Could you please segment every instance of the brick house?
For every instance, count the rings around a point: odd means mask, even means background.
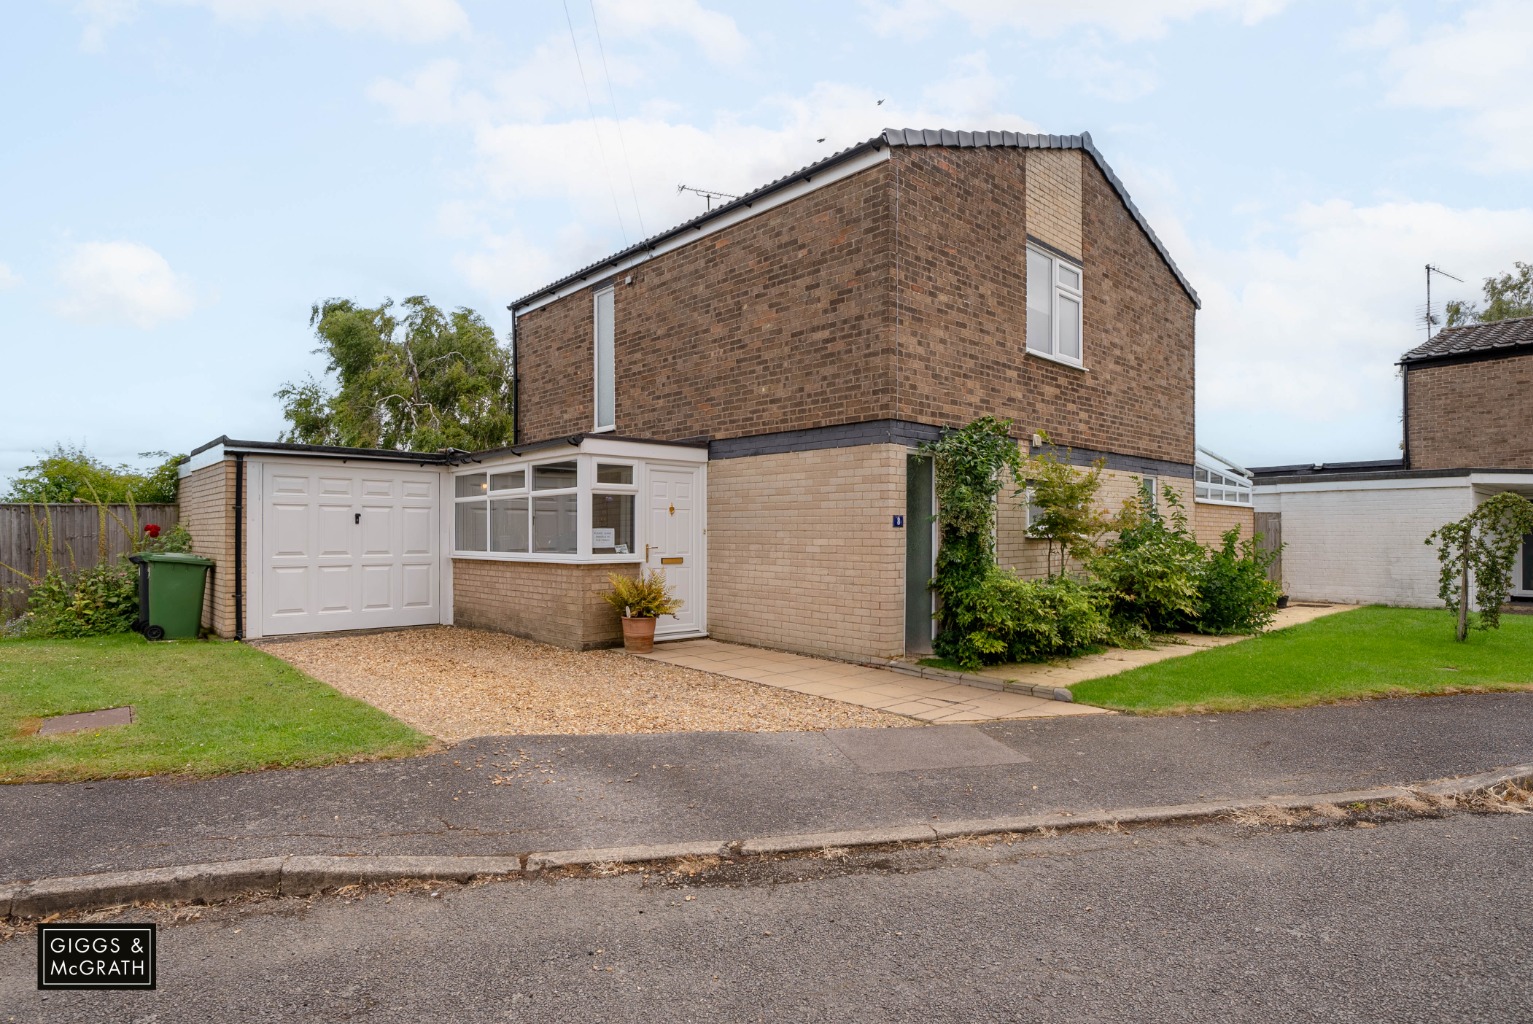
[[[227,490],[213,471],[235,457],[257,461],[242,560],[260,568],[235,603],[261,631],[312,631],[324,617],[316,592],[320,491],[334,486],[333,545],[366,519],[363,495],[371,488],[392,525],[407,517],[389,473],[441,479],[436,508],[414,510],[419,550],[435,545],[435,569],[416,566],[418,614],[587,648],[617,641],[616,618],[599,597],[609,572],[663,567],[687,604],[659,625],[661,638],[701,635],[848,659],[926,650],[931,642],[932,470],[915,446],[984,414],[1012,418],[1020,445],[1042,431],[1076,463],[1105,462],[1104,502],[1114,507],[1149,479],[1194,497],[1194,292],[1089,137],[889,130],[556,281],[513,302],[517,390],[515,444],[480,454],[326,453],[220,439],[187,468]],[[1028,539],[1025,503],[1004,502],[997,531],[999,560],[1026,573],[1043,570],[1042,543]],[[379,623],[400,612],[385,596],[389,541],[377,528]],[[335,570],[336,623],[366,620]],[[319,466],[323,460],[352,466],[350,484]],[[272,502],[292,505],[282,541]],[[1250,523],[1246,505],[1213,511]]]
[[[1399,360],[1403,382],[1403,439],[1400,459],[1355,463],[1256,468],[1256,511],[1280,513],[1284,543],[1283,569],[1294,597],[1424,606],[1438,605],[1436,552],[1421,540],[1444,523],[1462,517],[1491,495],[1509,489],[1533,498],[1533,494],[1533,317],[1444,329]],[[1526,538],[1513,573],[1513,599],[1533,600],[1533,538]]]

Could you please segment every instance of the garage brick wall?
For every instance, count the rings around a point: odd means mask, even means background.
[[[638,567],[631,564],[567,564],[454,558],[452,562],[454,625],[503,632],[579,651],[622,644],[621,622],[617,611],[601,597],[609,588],[608,573],[637,576]]]
[[[905,530],[893,528],[892,516],[905,514],[906,447],[895,445],[868,445],[711,461],[708,473],[708,613],[710,634],[717,639],[851,660],[895,656],[903,651]]]
[[[1205,546],[1216,548],[1222,544],[1222,535],[1232,528],[1239,528],[1241,539],[1249,539],[1254,533],[1254,510],[1248,506],[1234,506],[1203,502],[1197,502],[1194,506],[1193,520],[1198,541]]]
[[[235,630],[234,575],[234,527],[235,461],[228,459],[196,470],[180,479],[178,497],[180,523],[191,533],[194,553],[215,560],[216,565],[209,578],[210,587],[205,598],[203,624],[222,637],[233,637]]]
[[[1454,364],[1431,364],[1408,367],[1406,377],[1410,469],[1492,468],[1533,470],[1533,353]]]

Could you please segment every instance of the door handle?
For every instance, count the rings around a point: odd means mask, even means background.
[[[359,511],[354,514],[354,524],[360,524],[361,514]]]

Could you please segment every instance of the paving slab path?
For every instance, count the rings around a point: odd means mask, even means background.
[[[279,855],[489,855],[883,827],[946,820],[1315,793],[1407,783],[1533,762],[1533,692],[1372,701],[1304,709],[1180,717],[1082,716],[904,729],[801,733],[705,733],[479,738],[422,758],[314,769],[268,771],[197,781],[170,778],[0,787],[0,882]]]

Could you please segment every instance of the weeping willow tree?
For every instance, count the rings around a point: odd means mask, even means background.
[[[1426,544],[1437,546],[1440,565],[1440,596],[1449,610],[1457,614],[1457,640],[1466,641],[1470,624],[1470,579],[1475,580],[1476,628],[1487,630],[1499,627],[1500,611],[1511,589],[1516,553],[1525,536],[1533,532],[1533,502],[1514,492],[1503,492],[1481,503],[1466,518],[1443,525],[1426,537]]]

